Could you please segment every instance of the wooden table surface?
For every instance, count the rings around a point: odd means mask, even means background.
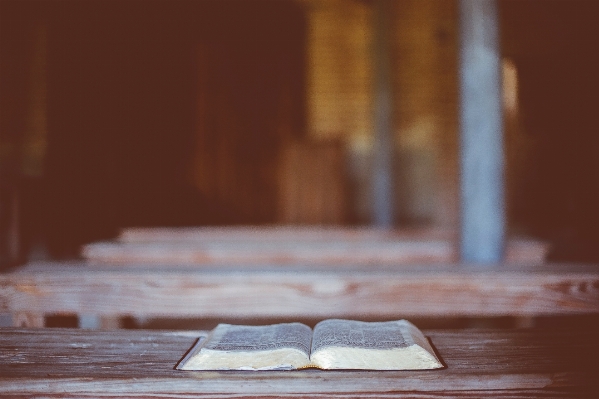
[[[415,397],[419,398],[492,397],[526,398],[531,397],[595,397],[599,374],[597,366],[599,347],[597,329],[572,331],[567,329],[537,330],[479,330],[425,331],[446,365],[446,369],[423,371],[322,371],[318,370],[251,372],[187,372],[173,370],[175,365],[202,332],[129,330],[103,331],[60,329],[11,329],[0,329],[0,397],[105,397],[200,398],[309,397]]]

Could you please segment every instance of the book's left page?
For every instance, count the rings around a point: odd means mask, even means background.
[[[265,326],[250,326],[219,324],[206,339],[198,342],[176,367],[181,370],[271,370],[294,369],[305,367],[310,364],[309,360],[312,335],[310,327],[300,323],[283,323]]]

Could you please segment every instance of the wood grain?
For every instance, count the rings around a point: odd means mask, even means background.
[[[9,313],[32,312],[40,314],[69,313],[104,316],[201,317],[225,318],[230,317],[299,318],[303,317],[390,318],[440,316],[525,316],[591,314],[599,314],[599,270],[592,266],[540,265],[526,267],[505,265],[495,270],[480,270],[464,265],[440,265],[391,267],[378,265],[346,265],[342,268],[304,264],[283,268],[277,265],[221,266],[161,266],[121,265],[117,266],[57,263],[32,264],[10,273],[0,274],[0,311]]]
[[[346,176],[345,169],[346,163],[343,142],[335,141],[297,140],[285,143],[280,156],[280,170],[278,180],[279,191],[278,196],[279,200],[278,219],[281,223],[292,224],[306,224],[337,225],[347,222],[347,213]]]
[[[595,339],[597,331],[546,330],[506,331],[480,330],[458,331],[424,331],[431,340],[447,367],[443,370],[387,372],[332,371],[309,370],[276,372],[184,372],[172,369],[201,332],[114,331],[110,332],[62,329],[2,329],[0,337],[0,396],[23,397],[86,397],[91,396],[114,397],[203,397],[207,398],[226,397],[412,397],[431,398],[464,397],[572,397],[595,392],[591,382],[594,371],[594,361],[599,353],[599,345]]]
[[[273,225],[251,226],[220,226],[165,228],[151,228],[133,227],[122,229],[118,238],[118,242],[181,242],[190,241],[194,242],[211,241],[240,241],[247,242],[268,240],[273,241],[305,241],[312,242],[326,240],[366,240],[423,238],[434,239],[446,239],[454,237],[456,233],[446,229],[427,228],[384,229],[369,227],[360,227],[316,226],[284,225]]]
[[[220,242],[186,243],[130,243],[124,244],[107,242],[88,244],[82,248],[82,257],[93,262],[124,263],[184,263],[188,264],[201,263],[254,263],[275,262],[281,264],[288,264],[298,262],[320,262],[338,264],[350,262],[369,263],[410,263],[451,262],[457,260],[457,255],[453,246],[446,241],[424,241],[420,242],[408,241],[379,241],[370,240],[353,242],[337,241],[301,243],[291,241],[287,242],[256,242],[248,243],[240,242],[224,243]]]
[[[84,258],[93,262],[122,263],[253,263],[275,262],[281,264],[300,262],[319,262],[336,264],[349,263],[444,263],[457,261],[459,257],[457,233],[450,230],[438,229],[413,229],[391,230],[371,228],[341,228],[282,226],[242,226],[238,227],[160,228],[131,228],[123,230],[117,242],[97,242],[83,246],[81,253]],[[548,252],[547,244],[536,240],[520,238],[511,238],[506,244],[505,261],[509,263],[543,262]]]

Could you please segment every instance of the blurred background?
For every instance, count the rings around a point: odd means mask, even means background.
[[[83,243],[114,237],[122,227],[275,224],[367,225],[373,223],[371,191],[373,177],[374,125],[373,3],[366,0],[209,1],[125,0],[0,0],[0,197],[2,257],[9,257],[12,250],[22,260],[76,258]],[[551,243],[550,261],[599,262],[599,124],[597,116],[599,71],[599,2],[574,0],[499,0],[498,4],[502,62],[508,234],[533,236]],[[458,89],[459,16],[457,0],[403,0],[389,3],[389,31],[393,130],[394,227],[419,226],[456,230],[459,224]]]

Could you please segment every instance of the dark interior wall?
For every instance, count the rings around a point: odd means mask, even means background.
[[[507,0],[500,2],[501,8],[504,55],[511,58],[517,67],[519,80],[519,114],[520,132],[532,145],[529,150],[516,193],[512,193],[512,222],[526,228],[530,233],[550,241],[553,247],[552,260],[599,261],[599,157],[599,119],[596,114],[599,103],[599,2],[584,0],[563,1],[550,0],[544,2]]]
[[[158,206],[174,206],[164,197],[175,195],[184,175],[186,140],[190,140],[192,131],[193,83],[191,48],[184,34],[185,21],[178,25],[176,11],[169,9],[166,16],[157,3],[94,1],[56,3],[50,13],[48,61],[48,118],[49,142],[46,179],[48,185],[49,227],[54,231],[60,231],[68,246],[70,240],[81,241],[112,233],[112,229],[124,223],[135,223],[144,213],[156,211]]]
[[[35,25],[42,17],[42,13],[37,6],[33,12],[26,12],[26,2],[14,2],[0,1],[0,8],[0,267],[18,261],[19,247],[14,245],[19,234],[18,226],[21,222],[17,216],[17,206],[20,199],[19,190],[24,155],[22,150],[27,126],[27,112],[29,103],[30,67],[33,57],[32,51],[35,41]]]
[[[571,60],[553,59],[540,69],[536,67],[538,60],[520,60],[522,79],[522,101],[524,109],[523,126],[536,140],[537,144],[532,155],[530,183],[525,194],[529,211],[521,216],[532,226],[536,232],[554,240],[559,247],[560,256],[569,257],[581,251],[599,255],[596,246],[599,241],[599,138],[599,124],[596,107],[599,103],[598,81],[599,61],[590,59],[581,64],[573,64]]]
[[[193,192],[185,192],[185,172],[193,130],[193,114],[195,93],[192,48],[192,21],[182,8],[151,1],[58,1],[48,6],[48,153],[45,176],[48,238],[54,253],[73,252],[81,242],[112,235],[119,226],[148,223],[165,224],[176,223],[184,217],[178,212],[185,212],[188,220],[197,220],[198,214],[187,204]]]
[[[304,31],[302,10],[296,3],[265,0],[245,1],[174,1],[152,0],[22,1],[2,0],[2,21],[7,45],[3,45],[3,58],[16,51],[21,58],[11,57],[2,72],[3,84],[12,84],[11,94],[2,96],[3,111],[13,125],[22,124],[27,116],[15,113],[25,108],[16,99],[31,95],[27,86],[30,46],[22,46],[39,24],[47,27],[47,152],[42,178],[18,177],[26,187],[22,200],[26,228],[25,235],[44,235],[52,253],[58,257],[76,254],[81,243],[113,236],[119,227],[135,225],[178,225],[274,222],[268,201],[253,201],[258,204],[267,203],[262,214],[240,208],[241,204],[261,195],[259,184],[253,194],[229,190],[229,199],[215,194],[216,188],[197,185],[198,154],[219,154],[223,143],[229,156],[204,162],[200,173],[217,182],[229,169],[217,165],[225,163],[247,173],[232,180],[233,185],[256,186],[250,178],[264,168],[269,181],[275,176],[277,143],[282,134],[301,130],[303,125],[303,41]],[[292,98],[285,113],[280,108],[282,93]],[[15,133],[16,140],[23,135],[18,128],[2,129]],[[276,194],[270,187],[271,205],[276,202]]]
[[[196,73],[198,81],[197,136],[193,162],[193,183],[211,202],[222,204],[233,214],[229,222],[251,224],[278,223],[278,204],[280,157],[286,142],[293,138],[301,137],[305,131],[305,29],[304,12],[298,3],[288,1],[258,2],[218,2],[209,4],[209,15],[214,16],[203,25],[197,49],[198,68]]]

